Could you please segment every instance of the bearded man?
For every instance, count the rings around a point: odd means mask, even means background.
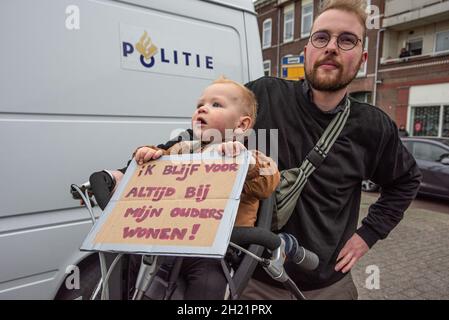
[[[316,253],[320,259],[319,267],[312,272],[302,271],[299,266],[287,262],[286,271],[306,297],[312,299],[357,299],[357,291],[351,276],[350,271],[360,258],[380,239],[384,239],[399,222],[416,194],[420,183],[421,175],[415,161],[400,141],[396,125],[381,109],[366,103],[361,103],[348,97],[348,86],[356,76],[361,64],[366,62],[367,52],[363,50],[366,33],[366,15],[363,0],[335,0],[327,2],[314,22],[309,40],[304,50],[305,60],[305,80],[298,82],[269,77],[259,79],[246,84],[256,95],[259,105],[255,129],[278,129],[278,165],[280,170],[298,167],[313,148],[333,118],[344,109],[348,99],[350,100],[350,114],[342,131],[323,162],[309,178],[301,194],[291,217],[281,231],[295,235],[302,246]],[[261,270],[257,269],[241,298],[246,299],[292,299],[293,295]],[[371,205],[367,216],[358,227],[358,221],[361,196],[361,180],[370,179],[381,186],[381,195],[377,202]],[[268,151],[270,141],[266,141]]]

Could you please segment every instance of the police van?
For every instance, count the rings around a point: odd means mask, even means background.
[[[25,299],[88,298],[84,286],[98,278],[98,255],[79,251],[79,247],[92,225],[89,215],[69,194],[69,185],[86,181],[91,173],[106,168],[122,168],[137,146],[165,142],[179,129],[187,128],[198,97],[206,86],[221,75],[243,83],[260,77],[263,73],[261,49],[256,16],[252,0],[40,0],[8,0],[0,2],[0,30],[2,45],[0,52],[0,169],[0,299]],[[68,274],[75,275],[80,274],[81,281],[65,281]]]

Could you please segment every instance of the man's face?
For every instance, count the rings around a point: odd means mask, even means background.
[[[360,40],[352,50],[345,51],[338,47],[337,42],[337,38],[341,33],[346,32],[354,34],[363,41],[363,34],[364,30],[355,14],[344,11],[332,9],[325,12],[316,19],[311,32],[312,36],[316,31],[326,31],[331,35],[331,39],[327,45],[320,49],[313,46],[310,39],[305,48],[305,75],[312,88],[319,91],[334,92],[344,88],[355,78],[362,63],[366,61],[367,53],[363,51],[363,46]]]

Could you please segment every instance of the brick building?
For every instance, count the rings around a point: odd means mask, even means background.
[[[395,120],[398,125],[404,124],[412,136],[426,136],[449,137],[449,0],[425,0],[417,1],[385,0],[385,14],[382,26],[383,47],[379,66],[377,96],[377,105],[381,107]]]
[[[381,108],[399,125],[404,124],[412,136],[426,136],[449,137],[449,0],[426,0],[414,1],[392,0],[372,0],[367,1],[382,19],[377,26],[374,20],[369,29],[366,44],[368,51],[368,61],[361,69],[357,77],[351,84],[349,90],[352,95],[360,100],[372,103]],[[302,72],[286,72],[290,65],[297,66],[303,62],[301,56],[310,35],[310,27],[319,10],[322,0],[257,0],[254,4],[257,11],[262,45],[265,74],[285,78],[301,78]],[[377,14],[372,10],[372,17]]]
[[[322,0],[257,0],[255,3],[255,9],[258,14],[258,20],[263,53],[264,66],[265,74],[278,77],[293,79],[300,79],[303,75],[303,71],[295,67],[299,65],[303,62],[303,50],[308,41],[312,24],[319,11]],[[365,45],[369,53],[368,59],[366,64],[362,66],[357,77],[350,86],[349,90],[352,95],[360,100],[372,103],[373,97],[376,67],[375,63],[376,59],[380,54],[377,50],[377,40],[380,24],[375,28],[368,30]],[[384,0],[372,0],[367,3],[377,7],[380,15],[383,10]],[[289,72],[289,66],[293,66],[294,72]]]

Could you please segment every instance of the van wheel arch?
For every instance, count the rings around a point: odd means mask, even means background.
[[[97,254],[91,254],[79,262],[77,265],[79,269],[80,277],[80,289],[68,289],[66,285],[66,280],[71,274],[65,276],[54,299],[57,300],[89,300],[98,282],[101,277],[101,273],[99,263],[99,259]]]
[[[66,286],[66,280],[69,275],[65,276],[55,297],[55,300],[86,300],[90,299],[101,277],[99,258],[97,253],[94,253],[81,260],[77,265],[80,271],[80,289],[68,289]],[[111,299],[116,299],[129,300],[134,290],[134,286],[140,264],[140,256],[136,255],[124,255],[115,268],[120,268],[119,273],[115,275],[115,279],[113,276],[116,271],[113,272],[109,281],[111,294]],[[115,255],[111,254],[106,258],[108,266],[111,263]],[[100,295],[99,293],[96,299],[99,299]]]

